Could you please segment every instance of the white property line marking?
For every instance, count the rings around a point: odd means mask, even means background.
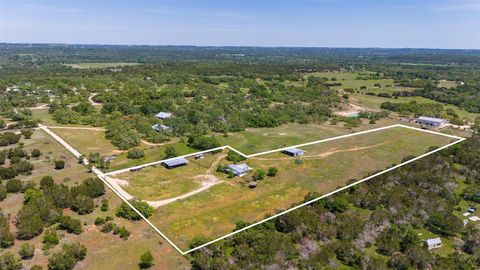
[[[295,210],[330,196],[381,175],[437,152],[440,151],[465,140],[466,139],[461,137],[418,128],[399,124],[388,126],[359,132],[340,136],[302,144],[263,152],[249,155],[244,154],[230,146],[224,146],[194,153],[181,156],[182,157],[187,157],[202,153],[206,153],[218,150],[222,150],[228,148],[247,158],[260,155],[281,151],[288,148],[295,147],[300,147],[339,139],[395,127],[402,127],[414,130],[456,139],[457,141],[448,144],[397,165],[391,167],[360,180],[301,204],[281,212],[228,234],[217,238],[204,244],[184,252],[176,245],[141,213],[112,186],[104,178],[104,176],[123,172],[135,168],[141,168],[161,163],[165,161],[174,159],[178,157],[158,161],[103,174],[100,170],[93,168],[93,172],[118,196],[131,208],[171,245],[181,254],[185,255],[192,252],[241,232]],[[44,126],[39,127],[50,135],[77,157],[80,156],[79,152],[72,147],[60,137]]]

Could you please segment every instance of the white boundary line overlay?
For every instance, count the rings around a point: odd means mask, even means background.
[[[248,155],[245,154],[228,145],[176,157],[135,166],[106,173],[102,172],[96,168],[92,168],[93,172],[118,196],[130,207],[154,230],[159,234],[182,255],[185,255],[192,252],[224,239],[278,217],[342,191],[403,166],[420,159],[442,150],[466,140],[466,138],[418,128],[400,124],[397,124],[388,126],[362,131],[339,136],[315,141],[262,152]],[[142,214],[109,183],[105,178],[106,176],[126,172],[132,169],[137,169],[159,164],[166,161],[182,157],[190,157],[198,154],[227,149],[231,150],[246,158],[258,156],[281,151],[294,147],[301,147],[340,139],[396,127],[400,127],[456,139],[455,141],[414,158],[393,166],[369,176],[328,193],[278,213],[262,220],[220,237],[194,248],[183,251],[176,245],[163,233]],[[56,140],[76,157],[79,158],[81,154],[60,137],[49,129],[47,126],[40,125],[39,128],[51,136]],[[88,165],[88,160],[84,159],[84,163]]]

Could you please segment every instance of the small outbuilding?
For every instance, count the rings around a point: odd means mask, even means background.
[[[154,116],[160,119],[167,119],[172,117],[172,113],[166,112],[160,112],[158,113]]]
[[[195,154],[194,157],[196,160],[203,159],[204,158],[204,154],[202,153],[198,153],[200,154]]]
[[[184,166],[188,164],[188,160],[182,157],[178,158],[177,158],[164,161],[162,164],[165,168],[170,169],[179,167]]]
[[[440,238],[435,238],[431,239],[427,239],[424,243],[428,250],[437,249],[435,248],[440,248],[442,246],[442,242]]]
[[[244,176],[245,175],[249,172],[253,170],[253,169],[249,167],[246,163],[243,163],[239,164],[230,164],[225,170],[226,173],[232,172],[235,176],[240,177]]]
[[[282,153],[295,157],[296,157],[304,155],[304,151],[296,148],[290,148],[283,150]]]
[[[171,128],[168,126],[161,124],[155,124],[151,126],[152,129],[158,132],[170,130]]]
[[[420,116],[416,121],[418,124],[430,127],[437,127],[445,125],[448,121],[444,119],[428,117]]]

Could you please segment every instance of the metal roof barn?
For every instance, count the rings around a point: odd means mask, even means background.
[[[173,168],[186,165],[188,164],[188,160],[182,157],[178,158],[172,159],[171,160],[167,160],[162,163],[166,168]]]

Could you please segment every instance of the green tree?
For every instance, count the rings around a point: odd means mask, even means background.
[[[26,260],[32,259],[34,256],[35,247],[32,245],[27,243],[23,243],[20,247],[19,254],[21,258],[21,259]]]
[[[153,266],[153,263],[154,259],[152,254],[149,250],[141,255],[140,260],[139,266],[141,269],[145,269],[149,268]]]
[[[279,170],[275,167],[269,167],[267,172],[267,176],[274,177],[277,175],[278,171]]]
[[[176,150],[172,145],[171,147],[170,145],[166,147],[165,152],[165,159],[167,159],[175,157],[178,155]]]

